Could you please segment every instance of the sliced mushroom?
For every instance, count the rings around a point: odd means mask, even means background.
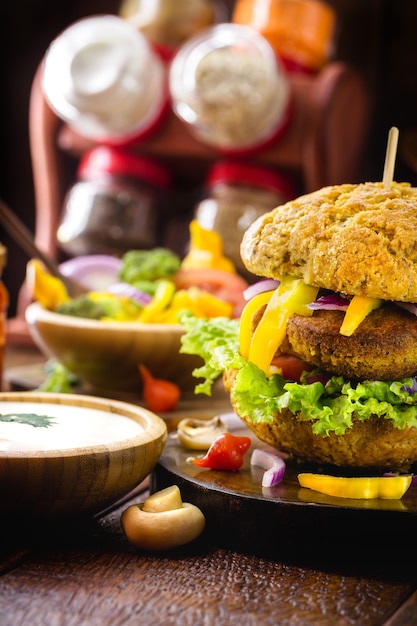
[[[205,419],[197,419],[187,418],[182,420],[178,423],[177,430],[178,440],[185,448],[193,450],[207,450],[215,439],[220,435],[228,431],[227,425],[221,420],[220,416],[216,416],[209,420]]]

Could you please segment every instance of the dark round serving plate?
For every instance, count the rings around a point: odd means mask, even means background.
[[[246,456],[244,466],[238,471],[218,471],[202,469],[189,462],[189,458],[197,455],[179,446],[175,433],[170,434],[163,454],[152,475],[151,490],[156,491],[176,483],[180,488],[183,500],[195,504],[204,512],[207,522],[207,534],[215,544],[252,553],[275,555],[291,550],[314,549],[318,551],[333,544],[338,551],[349,550],[352,545],[358,546],[358,539],[370,550],[373,542],[395,546],[387,537],[396,536],[396,549],[401,538],[417,529],[417,487],[412,485],[401,500],[389,500],[375,499],[365,500],[330,497],[300,486],[297,476],[300,471],[318,471],[318,468],[302,466],[293,461],[288,462],[284,480],[273,488],[261,488],[263,469],[250,466],[251,450],[255,447],[267,447],[244,428],[233,433],[252,437],[252,447]],[[329,468],[320,468],[330,474]]]

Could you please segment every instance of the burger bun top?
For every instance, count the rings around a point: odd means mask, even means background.
[[[258,276],[279,279],[286,275],[302,278],[308,284],[347,295],[359,295],[403,302],[417,302],[417,189],[406,183],[392,183],[391,188],[385,189],[382,183],[367,182],[359,185],[347,184],[326,187],[286,203],[263,215],[252,224],[244,235],[241,246],[241,257],[248,270]]]

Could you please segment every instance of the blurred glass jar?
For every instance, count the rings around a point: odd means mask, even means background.
[[[75,183],[66,195],[61,221],[57,234],[57,239],[62,249],[72,256],[91,254],[113,254],[120,255],[131,249],[148,249],[157,246],[161,215],[161,210],[171,183],[170,174],[161,164],[118,147],[100,146],[86,153],[80,162]]]
[[[328,3],[317,0],[236,0],[232,16],[232,22],[253,27],[267,39],[279,55],[288,70],[318,71],[328,61],[332,51],[336,17],[335,11]]]
[[[174,112],[186,124],[198,140],[225,154],[251,154],[278,140],[289,124],[292,100],[290,85],[275,52],[265,38],[252,28],[235,24],[225,23],[207,29],[184,44],[175,55],[170,68],[169,85]]]
[[[131,24],[119,17],[110,15],[101,15],[79,20],[62,32],[50,45],[44,57],[42,76],[43,91],[46,99],[57,115],[71,126],[77,133],[101,143],[120,145],[140,140],[152,133],[161,123],[168,111],[168,98],[167,71],[163,62],[144,36]]]
[[[119,15],[130,22],[152,42],[164,59],[170,59],[178,48],[187,40],[202,30],[226,19],[226,11],[224,5],[214,0],[152,0],[123,0],[119,11]]]
[[[246,269],[242,262],[240,254],[240,246],[243,235],[247,229],[258,217],[293,198],[297,195],[295,187],[291,179],[284,174],[261,165],[246,162],[220,161],[212,166],[208,172],[205,182],[205,190],[206,194],[195,207],[195,217],[204,228],[218,232],[222,237],[224,254],[233,261],[238,272],[247,278],[254,278]]]

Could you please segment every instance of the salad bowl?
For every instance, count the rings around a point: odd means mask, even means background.
[[[104,321],[68,316],[48,310],[35,302],[27,307],[25,315],[30,333],[34,341],[45,356],[60,363],[79,379],[83,388],[107,396],[113,392],[123,392],[140,393],[143,386],[138,364],[144,365],[156,377],[174,382],[184,391],[192,391],[198,381],[192,374],[193,370],[203,364],[200,357],[180,353],[181,337],[184,331],[180,324],[156,324],[122,321]]]

